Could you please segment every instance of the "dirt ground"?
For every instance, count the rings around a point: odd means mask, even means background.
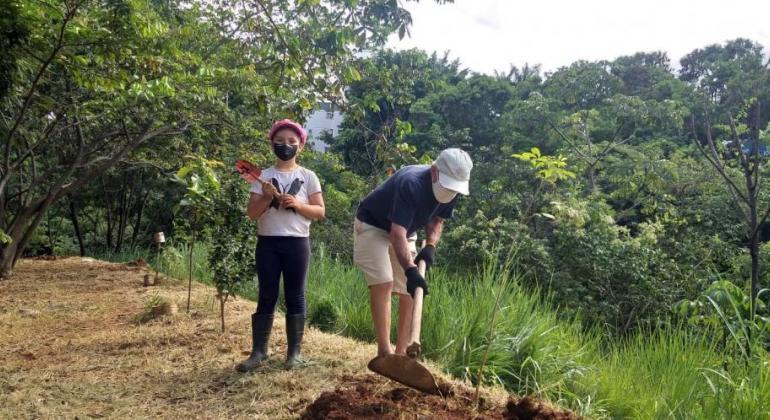
[[[283,318],[277,315],[270,344],[272,359],[255,373],[239,374],[232,367],[248,355],[250,347],[250,316],[256,304],[241,299],[228,303],[226,315],[227,333],[220,334],[218,308],[213,287],[193,284],[191,314],[186,313],[186,282],[172,280],[161,286],[142,287],[145,268],[129,264],[113,264],[86,258],[68,258],[53,260],[20,260],[12,278],[0,282],[0,418],[258,418],[273,419],[305,417],[310,418],[354,418],[338,410],[338,417],[321,409],[331,396],[361,391],[371,398],[400,399],[378,415],[393,418],[446,418],[436,404],[462,404],[462,391],[453,402],[435,402],[388,380],[367,373],[366,364],[375,351],[374,346],[309,328],[302,353],[314,363],[299,371],[285,371],[282,366],[286,344]],[[177,312],[142,324],[137,321],[148,301],[157,295],[177,305]],[[489,409],[471,416],[501,418],[506,396],[501,390],[484,390]],[[353,411],[372,401],[347,400]]]
[[[341,382],[334,391],[325,392],[302,412],[301,420],[337,419],[341,420],[369,418],[386,419],[417,418],[452,419],[505,419],[509,420],[528,419],[562,419],[567,420],[579,418],[570,412],[554,409],[548,405],[529,398],[520,399],[510,398],[504,406],[498,401],[489,399],[489,395],[485,395],[477,406],[474,391],[459,384],[450,384],[448,394],[440,396],[428,396],[412,389],[391,384],[383,384],[379,377],[370,374],[364,375],[343,377]]]

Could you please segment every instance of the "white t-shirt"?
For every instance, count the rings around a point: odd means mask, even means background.
[[[308,237],[311,220],[289,209],[280,208],[275,198],[272,203],[258,219],[258,234],[262,236],[275,236]],[[261,179],[270,182],[275,186],[279,193],[288,193],[296,196],[300,202],[307,204],[311,195],[321,192],[321,188],[319,180],[315,173],[307,168],[301,167],[289,172],[282,172],[272,166],[262,171]],[[258,182],[254,182],[251,188],[251,192],[262,195],[262,185]]]

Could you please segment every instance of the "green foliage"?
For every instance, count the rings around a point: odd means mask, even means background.
[[[9,244],[12,242],[12,238],[9,236],[8,236],[6,232],[1,229],[0,230],[0,244],[4,245]]]
[[[189,154],[223,161],[250,152],[268,151],[266,141],[255,147],[254,140],[261,140],[272,121],[285,117],[302,118],[320,99],[340,99],[344,81],[360,77],[350,66],[359,52],[382,46],[391,33],[409,28],[411,15],[391,0],[366,0],[339,2],[296,2],[285,0],[260,0],[248,8],[235,1],[162,2],[147,0],[88,1],[14,0],[9,8],[2,7],[3,53],[1,68],[0,134],[7,158],[2,163],[0,185],[0,226],[14,241],[0,250],[0,275],[7,275],[25,246],[42,219],[38,217],[65,196],[85,195],[102,199],[84,200],[95,225],[106,222],[109,239],[114,221],[108,191],[100,191],[95,180],[112,169],[131,172],[139,167],[153,168],[152,175],[178,172],[182,157]],[[144,207],[119,204],[118,231],[125,233],[129,214],[137,219],[133,232],[158,229],[156,225],[141,227]],[[191,181],[189,193],[194,194],[206,177]],[[153,222],[171,225],[162,211]]]
[[[770,366],[758,356],[752,368],[739,361],[732,362],[732,354],[721,350],[711,337],[710,326],[694,333],[685,327],[668,326],[652,329],[640,329],[621,340],[606,340],[607,336],[593,329],[585,331],[578,320],[563,319],[549,298],[544,299],[521,285],[518,276],[491,262],[472,274],[454,275],[435,269],[429,278],[431,293],[424,306],[422,341],[425,356],[437,362],[448,372],[459,378],[475,381],[484,348],[488,344],[485,332],[495,301],[494,293],[507,276],[511,276],[501,300],[501,311],[493,333],[485,382],[502,384],[513,394],[533,393],[568,407],[589,418],[655,418],[669,416],[688,418],[756,418],[770,415]],[[353,267],[332,260],[322,253],[316,253],[311,263],[308,292],[309,309],[326,330],[365,340],[374,339],[363,275]]]
[[[439,269],[430,276],[431,292],[424,305],[423,348],[427,357],[436,361],[448,372],[475,382],[482,349],[489,343],[484,333],[496,297],[490,290],[497,289],[507,275],[509,280],[502,296],[501,317],[494,330],[485,381],[502,384],[513,394],[532,393],[567,407],[588,418],[654,418],[672,416],[684,418],[763,418],[770,415],[770,364],[765,360],[769,354],[760,348],[748,362],[735,358],[732,352],[723,350],[713,338],[713,326],[704,326],[696,331],[674,324],[652,329],[640,329],[619,340],[594,329],[584,329],[579,320],[567,319],[551,301],[522,286],[516,271],[501,270],[503,265],[490,261],[473,274],[451,274]],[[307,294],[310,323],[329,331],[368,341],[374,339],[365,281],[358,269],[329,257],[321,246],[311,261]],[[175,263],[166,265],[184,275],[187,270],[184,250],[166,255],[177,255]],[[135,250],[109,259],[120,261],[137,258]],[[255,300],[256,290],[245,286],[243,295]],[[516,262],[521,254],[522,248],[516,252]]]
[[[736,273],[736,256],[742,254],[746,238],[724,189],[689,142],[688,114],[705,110],[696,88],[717,69],[732,79],[714,99],[734,89],[746,99],[746,86],[765,93],[768,85],[753,44],[738,40],[708,49],[711,54],[694,53],[678,78],[664,52],[641,53],[608,61],[580,61],[541,77],[538,67],[512,68],[508,74],[484,75],[473,74],[419,52],[381,52],[357,65],[361,77],[347,92],[352,101],[362,106],[347,113],[340,136],[330,141],[352,171],[372,179],[372,186],[382,179],[382,166],[410,163],[450,146],[467,148],[475,161],[470,197],[464,197],[443,235],[438,258],[453,271],[463,271],[490,257],[490,246],[497,241],[523,245],[522,258],[528,263],[524,283],[543,286],[571,313],[582,312],[585,324],[609,326],[611,331],[625,334],[643,324],[654,325],[667,322],[669,306],[683,298],[693,298],[706,287],[712,273]],[[414,151],[395,160],[382,154],[383,149],[372,146],[386,125],[393,140],[386,144],[398,152],[397,127],[410,127],[403,139]],[[749,132],[752,125],[739,120],[735,130]],[[730,132],[728,124],[722,129],[715,125],[715,136]],[[690,78],[686,73],[696,69],[703,77]],[[765,126],[769,114],[762,112],[760,126]],[[529,162],[529,169],[515,162]]]
[[[213,210],[216,217],[212,231],[212,237],[208,260],[212,278],[217,290],[217,297],[220,302],[222,328],[224,332],[224,306],[229,297],[234,297],[239,284],[253,279],[255,272],[253,256],[256,245],[256,236],[252,225],[246,215],[245,207],[248,200],[248,195],[241,180],[231,174],[225,182],[221,191],[214,199]]]
[[[327,253],[352,263],[352,248],[350,244],[351,225],[358,204],[368,191],[368,186],[365,180],[347,168],[338,156],[333,153],[317,153],[305,150],[302,157],[302,164],[313,170],[317,175],[322,185],[326,211],[324,220],[312,223],[312,238],[314,243],[323,245]]]
[[[224,166],[222,162],[206,159],[200,156],[186,156],[188,163],[177,171],[176,177],[187,186],[187,191],[186,198],[180,204],[183,206],[193,206],[198,202],[210,203],[211,199],[210,195],[216,193],[220,188],[220,183],[216,176],[215,168],[220,168]]]
[[[221,162],[194,155],[185,157],[188,162],[176,172],[175,177],[178,182],[186,187],[185,193],[179,204],[179,212],[177,220],[178,233],[186,232],[193,244],[196,236],[206,236],[214,218],[212,202],[214,197],[219,193],[221,186],[215,171],[225,165]]]
[[[332,141],[333,150],[342,154],[348,167],[357,173],[369,177],[383,177],[388,167],[396,168],[404,164],[416,163],[420,150],[415,143],[419,144],[424,134],[416,130],[418,121],[412,121],[412,107],[428,97],[433,91],[460,80],[468,71],[460,70],[458,61],[450,61],[447,56],[429,55],[418,50],[396,51],[385,50],[371,58],[359,60],[355,66],[362,77],[349,85],[345,95],[349,102],[339,136]]]
[[[322,331],[333,333],[339,332],[335,329],[340,323],[340,315],[334,302],[330,299],[324,299],[315,303],[308,314],[308,322]]]
[[[560,304],[566,305],[571,302],[579,302],[582,315],[594,325],[606,325],[616,332],[624,333],[639,323],[649,323],[653,325],[663,318],[671,304],[682,297],[689,288],[686,274],[679,271],[684,268],[676,265],[658,245],[659,238],[665,235],[664,227],[658,223],[643,223],[638,226],[639,231],[636,236],[631,236],[626,228],[617,226],[606,206],[601,203],[578,200],[569,202],[554,202],[551,212],[556,220],[549,244],[553,255],[559,255],[554,260],[554,270],[550,280],[555,297]]]
[[[755,364],[756,368],[748,368],[742,363],[723,365],[726,354],[719,350],[706,332],[690,333],[683,329],[672,327],[666,327],[656,331],[644,331],[608,348],[607,355],[601,359],[581,384],[581,393],[587,392],[594,396],[598,417],[619,418],[659,418],[664,417],[687,418],[756,418],[768,415],[770,391],[767,383],[768,367],[766,363]]]
[[[29,30],[21,13],[19,1],[13,0],[0,0],[0,48],[4,53],[0,60],[0,100],[4,97],[10,88],[15,77],[14,73],[17,69],[17,61],[20,54],[21,47],[28,42]]]
[[[542,155],[539,148],[533,147],[529,152],[525,152],[518,154],[513,154],[512,157],[529,163],[532,168],[536,170],[536,176],[554,186],[557,181],[575,178],[575,173],[565,169],[567,166],[567,159],[561,155],[553,156]]]
[[[64,253],[75,252],[73,234],[79,219],[82,238],[90,249],[108,249],[112,258],[147,255],[151,233],[162,229],[171,235],[159,266],[179,277],[189,274],[216,285],[221,309],[234,293],[255,297],[253,278],[254,228],[245,218],[246,190],[233,175],[219,188],[216,168],[238,156],[265,166],[273,159],[264,133],[279,116],[301,119],[320,101],[346,98],[340,135],[328,139],[334,153],[304,153],[302,163],[318,173],[325,193],[328,219],[313,226],[314,252],[308,293],[310,321],[324,329],[372,341],[373,335],[364,281],[351,265],[350,226],[358,201],[391,170],[405,164],[428,163],[445,147],[465,147],[475,160],[470,197],[464,197],[443,234],[426,309],[425,346],[428,355],[455,375],[474,381],[484,348],[491,348],[486,381],[501,383],[516,393],[539,393],[591,417],[768,418],[770,371],[767,361],[766,291],[759,294],[756,319],[747,312],[747,295],[737,285],[751,275],[751,260],[768,263],[767,246],[752,256],[739,207],[690,140],[712,134],[717,155],[728,160],[725,179],[740,182],[745,163],[757,164],[756,180],[767,176],[763,158],[740,161],[739,142],[722,143],[734,137],[755,137],[767,145],[770,114],[770,77],[760,44],[741,39],[696,50],[684,57],[676,74],[664,52],[641,53],[608,61],[580,61],[543,75],[538,67],[511,68],[507,74],[475,75],[444,55],[380,50],[391,33],[406,36],[412,17],[392,0],[320,1],[259,0],[247,9],[236,2],[123,0],[99,2],[0,0],[0,46],[0,131],[8,158],[0,169],[0,275],[28,248]],[[484,332],[501,279],[510,279],[502,295],[501,317],[489,342]],[[517,271],[503,270],[499,244],[517,250]],[[690,325],[672,326],[670,309],[679,301]],[[202,246],[187,244],[195,231]],[[769,194],[760,190],[755,197],[766,203]],[[767,274],[757,280],[767,288]]]
[[[729,350],[734,351],[744,358],[750,358],[748,349],[757,343],[770,351],[770,314],[767,304],[761,299],[768,289],[761,290],[760,297],[756,303],[756,316],[752,319],[751,297],[741,288],[726,280],[715,280],[696,300],[684,300],[675,305],[674,309],[677,315],[681,317],[694,326],[708,326],[722,331],[722,346]]]

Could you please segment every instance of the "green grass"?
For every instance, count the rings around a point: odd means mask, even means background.
[[[476,382],[487,338],[487,331],[498,291],[502,293],[483,381],[500,383],[513,393],[539,395],[591,418],[770,418],[770,355],[758,347],[752,360],[735,359],[735,352],[720,351],[710,331],[693,332],[691,328],[668,326],[652,331],[641,331],[620,341],[598,331],[586,331],[577,319],[563,319],[546,294],[522,288],[514,271],[488,263],[482,270],[465,276],[434,270],[428,280],[431,288],[424,307],[422,341],[425,356],[437,362],[448,372],[456,377]],[[319,248],[313,256],[307,283],[308,317],[310,323],[324,330],[368,341],[374,341],[367,289],[362,274],[355,268],[332,259]],[[186,247],[167,247],[161,260],[161,270],[176,278],[187,279]],[[206,267],[206,249],[200,245],[194,255],[194,276],[204,282],[212,284]],[[95,255],[109,260],[124,261],[147,255],[149,250],[127,250],[119,255]],[[245,281],[238,294],[256,300],[255,281]]]

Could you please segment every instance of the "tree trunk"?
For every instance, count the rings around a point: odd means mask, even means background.
[[[49,189],[46,195],[32,200],[17,212],[17,216],[7,233],[11,238],[13,242],[0,248],[0,279],[10,276],[16,262],[23,252],[37,227],[51,204],[65,195],[75,193],[88,182],[99,176],[112,167],[134,149],[150,139],[176,132],[182,132],[187,129],[187,125],[177,130],[172,130],[172,126],[165,126],[155,131],[150,131],[151,124],[147,124],[139,135],[128,144],[101,159],[96,159],[89,162],[94,166],[75,175],[77,169],[89,164],[84,165],[80,154],[73,160],[69,169],[60,175]]]
[[[109,196],[107,193],[106,187],[104,187],[105,213],[107,225],[106,228],[106,235],[105,239],[107,244],[105,244],[108,249],[112,249],[112,233],[113,225],[112,220],[111,201]]]
[[[124,181],[120,191],[120,195],[119,206],[117,210],[117,224],[116,226],[117,230],[116,235],[115,252],[119,253],[122,247],[124,231],[126,222],[126,199],[125,176]]]
[[[54,255],[55,244],[54,231],[52,227],[51,217],[50,213],[46,213],[46,235],[48,239],[48,246],[52,255]]]
[[[751,209],[752,227],[753,234],[750,241],[751,269],[750,292],[750,318],[748,335],[749,342],[746,348],[750,357],[752,350],[752,340],[754,335],[756,307],[756,301],[758,294],[759,266],[760,262],[759,243],[759,234],[757,224],[757,214],[756,207]]]
[[[71,196],[69,200],[70,219],[72,223],[79,246],[80,256],[83,257],[86,255],[84,243],[77,215],[77,211],[76,206]]]
[[[139,200],[137,213],[133,229],[131,243],[131,247],[135,246],[139,233],[141,229],[141,223],[143,215],[143,211],[145,207],[146,201],[149,195],[149,191],[147,193],[138,197],[138,201]]]
[[[221,332],[224,333],[225,331],[225,307],[226,299],[228,298],[220,296],[219,298],[220,304],[220,310],[221,328]]]
[[[15,264],[21,256],[50,205],[57,198],[55,193],[50,192],[46,197],[39,199],[32,205],[20,214],[7,233],[11,237],[12,241],[10,244],[6,244],[0,251],[0,279],[6,278],[10,277]]]
[[[193,251],[195,243],[195,239],[193,235],[193,238],[190,243],[188,265],[189,263],[188,272],[189,270],[188,281],[188,290],[187,309],[187,313],[191,312],[190,311],[191,288],[193,269]]]

